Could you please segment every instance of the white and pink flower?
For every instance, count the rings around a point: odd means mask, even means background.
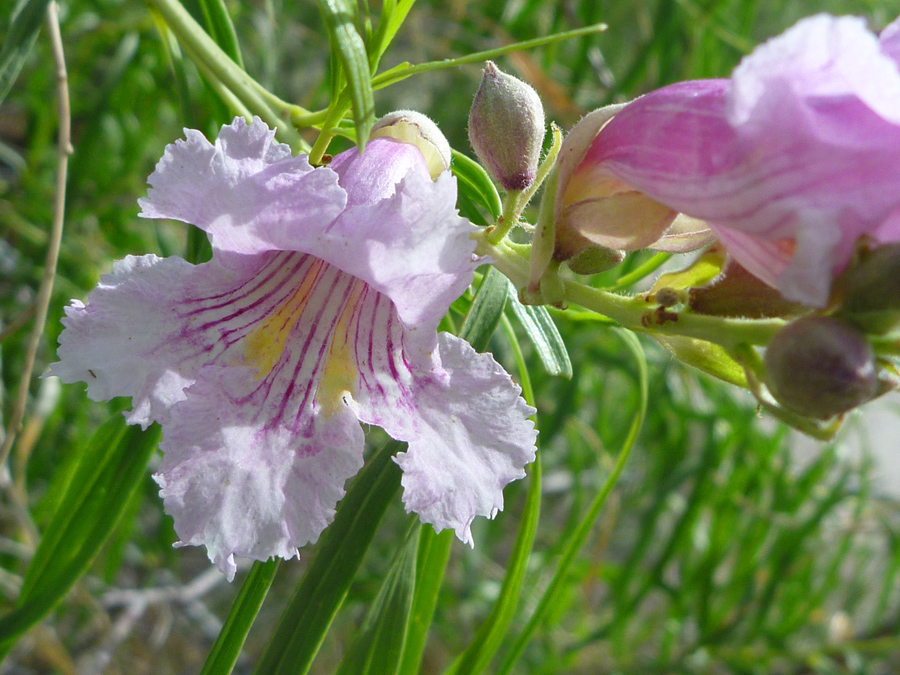
[[[84,304],[75,300],[67,310],[57,363],[49,371],[66,382],[84,381],[92,400],[131,396],[130,424],[162,424],[164,459],[155,477],[182,545],[206,545],[210,559],[231,579],[235,572],[234,556],[291,558],[301,546],[315,541],[332,518],[346,481],[363,466],[363,423],[381,426],[394,438],[408,442],[408,450],[398,455],[406,508],[437,529],[453,528],[460,539],[471,543],[470,523],[478,515],[492,517],[503,506],[502,487],[524,475],[524,465],[533,460],[536,433],[519,389],[490,355],[477,353],[463,340],[435,330],[449,306],[470,284],[476,264],[470,224],[456,213],[456,180],[446,171],[434,180],[416,146],[386,138],[372,140],[361,155],[355,148],[336,156],[329,167],[312,168],[305,156],[294,157],[261,121],[234,120],[211,145],[198,131],[186,130],[186,139],[169,146],[150,179],[149,197],[140,201],[143,217],[178,219],[206,230],[214,249],[211,262],[194,266],[177,257],[131,256],[116,264]]]

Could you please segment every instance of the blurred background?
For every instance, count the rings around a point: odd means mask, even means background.
[[[900,672],[900,491],[897,397],[855,414],[833,443],[811,442],[759,413],[751,396],[678,365],[651,340],[642,339],[650,361],[650,409],[633,456],[546,621],[516,666],[515,673],[678,673],[891,674]],[[605,33],[499,59],[498,66],[532,84],[544,100],[548,118],[567,130],[587,111],[683,79],[725,77],[751,48],[814,12],[864,15],[876,31],[900,14],[900,0],[760,2],[756,0],[418,0],[381,67],[443,59],[602,21],[610,26]],[[70,80],[74,153],[70,159],[65,230],[55,291],[35,373],[53,362],[63,305],[85,296],[115,259],[131,254],[184,255],[187,227],[137,219],[137,202],[164,147],[192,126],[212,137],[233,116],[190,66],[174,76],[172,58],[146,5],[122,0],[62,0],[61,25]],[[248,566],[228,585],[197,548],[172,549],[174,534],[149,473],[125,518],[88,573],[49,619],[22,639],[0,673],[112,673],[172,675],[198,672]],[[571,380],[547,377],[533,358],[545,477],[543,511],[515,630],[521,627],[554,571],[561,544],[609,473],[638,405],[637,368],[620,338],[607,327],[554,312],[576,369]],[[53,62],[43,30],[18,80],[0,110],[0,355],[3,426],[19,385],[24,347],[46,248],[54,191],[57,122]],[[128,401],[88,402],[81,386],[34,379],[25,427],[0,488],[0,609],[11,607],[36,540],[30,524],[45,523],[70,461],[102,421]],[[328,46],[315,1],[228,1],[248,72],[282,98],[316,110],[328,103]],[[506,491],[506,509],[493,523],[480,518],[473,527],[477,548],[454,544],[422,672],[439,673],[465,648],[499,590],[526,486],[514,483]],[[400,108],[418,109],[436,120],[454,148],[471,155],[465,123],[482,71],[475,65],[420,75],[375,94],[378,115]],[[398,497],[390,510],[312,671],[331,673],[379,585],[408,521]],[[281,567],[236,671],[247,674],[316,547]],[[508,344],[498,337],[491,348],[511,372],[515,370]],[[641,261],[639,253],[613,273],[622,275]],[[11,8],[0,9],[0,26],[5,32]]]

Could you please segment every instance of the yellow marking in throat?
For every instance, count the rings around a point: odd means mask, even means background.
[[[325,366],[318,386],[317,400],[326,418],[331,416],[339,410],[344,396],[348,393],[352,398],[356,393],[356,387],[358,376],[355,360],[355,341],[350,338],[351,326],[354,310],[365,285],[361,280],[355,280],[348,298],[342,309],[334,330],[328,352],[325,358]]]
[[[293,327],[302,315],[318,276],[325,263],[318,259],[310,267],[297,289],[269,316],[258,324],[245,338],[244,356],[246,365],[256,370],[257,379],[262,379],[271,372],[283,353],[286,341]]]

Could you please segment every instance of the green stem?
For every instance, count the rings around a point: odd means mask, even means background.
[[[351,107],[350,99],[343,96],[334,101],[322,125],[321,131],[314,144],[309,154],[309,161],[313,166],[317,166],[321,164],[325,153],[331,141],[335,135],[335,130],[340,121]]]
[[[678,335],[696,338],[721,345],[731,351],[740,344],[761,345],[767,344],[775,333],[785,324],[781,319],[763,319],[757,320],[701,315],[683,311],[677,314],[677,319],[668,318],[661,319],[656,316],[655,307],[644,298],[617,294],[583,285],[572,281],[562,281],[563,297],[561,302],[575,304],[604,316],[633,331],[651,334]],[[491,259],[493,265],[519,289],[528,286],[530,273],[529,260],[502,242],[495,245],[488,242],[482,232],[474,234],[477,243],[476,252]]]
[[[607,24],[599,23],[577,29],[563,32],[494,49],[467,55],[462,57],[411,66],[393,68],[373,78],[372,85],[373,89],[378,89],[416,74],[457,67],[464,64],[478,63],[499,57],[512,52],[529,50],[564,40],[571,39],[602,32],[608,28]]]
[[[273,104],[282,111],[289,113],[310,114],[306,110],[283,102],[266,90],[235,63],[228,56],[190,15],[177,0],[147,0],[148,4],[159,13],[193,59],[204,66],[212,77],[226,87],[250,109],[259,116],[296,150],[304,143],[292,125],[286,122],[269,104]]]

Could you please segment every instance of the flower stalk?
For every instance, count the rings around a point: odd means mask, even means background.
[[[561,303],[574,304],[613,320],[620,325],[636,332],[652,334],[677,335],[695,338],[718,344],[730,350],[741,344],[756,345],[766,345],[785,322],[780,319],[755,320],[694,314],[687,311],[678,312],[675,318],[657,318],[654,307],[645,297],[620,295],[567,280],[560,279],[562,292]],[[476,253],[490,258],[493,265],[519,289],[525,288],[529,282],[531,271],[529,260],[504,241],[494,245],[488,242],[484,232],[478,232],[473,235],[477,242]]]

